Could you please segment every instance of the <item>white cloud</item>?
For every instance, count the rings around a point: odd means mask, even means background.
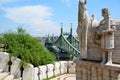
[[[57,23],[51,19],[53,14],[52,9],[46,6],[42,6],[38,5],[39,6],[26,6],[22,7],[8,8],[2,9],[6,12],[5,16],[15,22],[19,24],[23,24],[31,26],[29,28],[29,32],[33,34],[34,35],[39,35],[36,33],[42,34],[40,35],[44,35],[49,33],[53,34],[51,33],[60,34],[58,33],[59,29],[57,26]]]

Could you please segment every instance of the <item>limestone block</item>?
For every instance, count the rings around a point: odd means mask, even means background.
[[[119,79],[115,77],[111,77],[111,80],[120,80],[120,79]]]
[[[111,71],[111,77],[113,78],[117,78],[120,73],[120,72],[112,70]]]
[[[110,80],[110,76],[106,76],[108,75],[104,76],[103,75],[103,80]]]
[[[86,66],[82,66],[82,80],[87,80],[87,70]]]
[[[120,72],[117,79],[120,80]]]
[[[120,49],[119,51],[120,47],[119,46],[119,49],[115,49],[113,52],[113,56],[112,57],[113,63],[115,63],[120,64]]]
[[[91,80],[91,66],[87,66],[87,74],[88,80]]]
[[[76,77],[76,80],[82,80],[80,78]]]
[[[48,78],[47,77],[47,67],[45,66],[39,66],[40,70],[40,77],[39,75],[40,79],[41,80]]]
[[[38,67],[35,67],[34,70],[34,80],[39,80],[39,78],[37,78],[41,75],[39,73],[38,75],[38,70],[39,72]]]
[[[106,76],[110,76],[110,70],[106,69],[103,69],[103,75]]]
[[[75,76],[77,77],[76,78],[80,80],[82,79],[82,67],[79,65],[77,65],[76,68],[76,74],[79,74]]]
[[[88,57],[89,60],[93,60],[100,61],[102,58],[102,53],[101,55],[102,51],[101,48],[98,46],[94,44],[92,44],[90,45],[92,46],[88,45],[88,54],[89,52]]]
[[[98,67],[97,69],[98,75],[98,80],[102,80],[102,78],[103,72],[102,74],[102,69]]]
[[[33,65],[29,64],[27,68],[26,66],[23,71],[23,80],[34,80],[34,69]]]
[[[103,69],[103,80],[110,80],[110,70],[106,69]]]
[[[120,80],[120,65],[118,64],[119,65],[114,64],[106,65],[93,62],[80,60],[77,60],[75,61],[76,65],[76,80]]]
[[[119,42],[120,40],[120,39],[117,39],[120,37],[116,37],[118,38],[116,39],[114,45],[115,43],[115,49],[119,48],[120,46]]]
[[[94,68],[93,65],[91,68],[92,74],[90,75],[95,76],[97,75],[97,71],[95,70],[97,70],[95,66]]]
[[[7,76],[4,80],[13,80],[14,78],[14,76],[12,75]]]
[[[64,72],[64,61],[60,61],[60,73],[63,74],[64,74],[66,70]]]
[[[96,67],[92,66],[91,69],[92,73],[91,76],[92,74],[91,79],[93,80],[97,80],[97,71]]]
[[[3,73],[0,73],[0,80],[2,80],[10,74],[6,72]]]
[[[0,52],[0,68],[4,70],[5,71],[9,70],[8,69],[8,65],[7,64],[9,60],[9,56],[8,53],[4,52]]]
[[[52,64],[48,64],[47,67],[48,72],[47,70],[48,79],[49,78],[55,75],[54,70],[53,72],[54,68],[54,65]]]
[[[4,72],[3,71],[3,69],[0,69],[0,73]]]
[[[22,78],[17,78],[19,79],[13,79],[16,80],[22,80]]]
[[[75,73],[75,65],[76,67],[75,63],[72,62],[74,61],[68,61],[69,73]]]
[[[67,73],[67,61],[60,61],[60,68],[61,74]]]
[[[55,71],[55,75],[61,74],[60,73],[60,64],[61,63],[57,62],[53,65],[55,66],[55,70],[53,71]]]
[[[21,74],[20,67],[20,62],[21,60],[17,58],[12,57],[11,61],[12,61],[11,69],[10,70],[11,74],[13,74],[15,78],[19,78]]]

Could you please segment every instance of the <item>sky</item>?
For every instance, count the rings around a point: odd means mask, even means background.
[[[0,0],[0,33],[4,33],[10,31],[17,31],[17,27],[20,26],[24,29],[31,35],[37,37],[43,37],[49,34],[50,35],[60,35],[61,22],[62,23],[63,23],[62,27],[63,27],[64,32],[70,32],[71,24],[72,22],[73,34],[77,35],[76,34],[77,23],[78,17],[78,0]],[[120,20],[120,0],[87,0],[87,9],[90,19],[92,14],[96,14],[97,18],[98,21],[102,20],[101,11],[102,8],[110,8],[111,18],[114,19]]]

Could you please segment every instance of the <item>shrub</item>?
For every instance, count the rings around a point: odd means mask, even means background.
[[[11,56],[13,56],[17,57],[21,59],[21,65],[24,66],[26,62],[27,63],[30,63],[34,65],[35,66],[43,65],[46,64],[53,63],[55,59],[55,56],[53,55],[48,51],[46,49],[39,40],[33,37],[28,34],[27,34],[25,30],[19,27],[18,26],[18,30],[15,34],[15,32],[9,32],[1,34],[0,43],[5,44],[7,44],[7,52],[10,53]]]

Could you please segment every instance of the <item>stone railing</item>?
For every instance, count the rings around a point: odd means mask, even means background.
[[[23,71],[21,71],[20,66],[20,59],[16,58],[12,58],[11,61],[11,65],[8,65],[9,59],[10,61],[9,56],[9,54],[5,52],[0,52],[0,69],[3,69],[5,73],[6,72],[9,72],[14,75],[15,78],[20,78],[21,76],[22,80],[41,80],[55,76],[68,73],[75,73],[75,63],[74,65],[73,61],[63,61],[55,62],[54,64],[50,64],[44,65],[37,67],[32,66],[34,65],[29,64],[29,66],[24,68]]]
[[[77,60],[75,61],[76,65],[76,80],[120,80],[120,65],[116,64],[104,64],[106,65],[102,64],[99,64],[95,62],[92,62],[88,61],[90,62],[79,60]]]
[[[33,80],[42,80],[48,78],[55,76],[57,76],[62,74],[71,73],[75,73],[75,63],[74,65],[72,61],[59,61],[61,62],[57,62],[54,64],[50,64],[37,67],[33,68],[34,76],[33,77],[31,76],[26,77],[26,79],[27,80],[32,80],[31,78],[35,78]],[[29,72],[29,70],[27,70],[23,73]],[[24,75],[26,76],[26,74]],[[32,67],[31,68],[32,70]]]

